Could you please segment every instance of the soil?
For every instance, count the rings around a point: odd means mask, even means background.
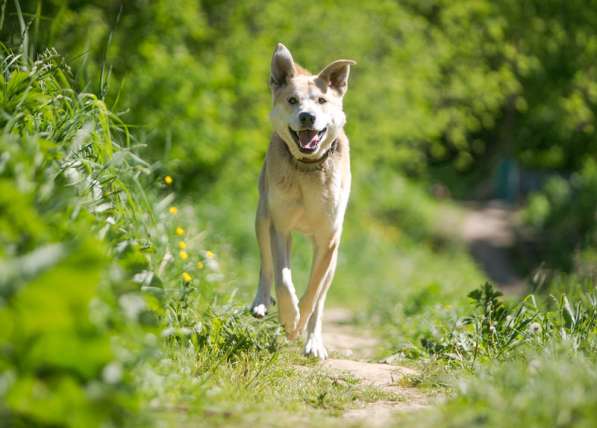
[[[380,363],[374,360],[379,343],[373,334],[354,326],[352,312],[342,308],[331,308],[326,311],[324,323],[324,341],[332,358],[324,361],[315,369],[325,371],[327,375],[334,377],[349,375],[361,384],[377,388],[399,399],[359,403],[358,407],[346,410],[342,416],[349,424],[358,424],[368,427],[381,427],[390,425],[396,414],[402,412],[412,412],[427,408],[437,402],[440,397],[424,393],[413,387],[409,387],[409,379],[417,376],[418,372],[413,368],[397,365]],[[514,211],[508,206],[493,202],[488,204],[469,207],[462,223],[459,237],[467,243],[472,256],[491,281],[506,292],[520,294],[524,289],[524,282],[514,269],[510,256],[510,249],[514,244]]]
[[[462,225],[461,236],[467,244],[471,254],[479,266],[486,274],[489,279],[506,293],[521,294],[525,289],[525,282],[518,274],[514,268],[510,256],[511,250],[515,243],[514,236],[515,212],[513,208],[498,202],[491,202],[485,205],[472,206],[468,210]]]
[[[324,322],[324,341],[328,350],[333,357],[322,362],[315,368],[325,372],[328,376],[339,377],[348,375],[352,378],[358,380],[360,385],[370,386],[388,394],[393,399],[358,403],[358,407],[346,410],[342,416],[349,424],[358,424],[369,427],[382,427],[388,425],[396,414],[402,412],[410,412],[429,407],[435,401],[436,397],[423,393],[417,388],[408,386],[410,379],[416,377],[419,373],[414,369],[409,367],[377,362],[373,360],[379,344],[378,340],[369,332],[354,326],[352,312],[342,308],[331,308],[326,311]]]

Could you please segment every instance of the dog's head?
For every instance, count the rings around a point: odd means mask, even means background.
[[[326,153],[344,125],[346,120],[342,105],[343,97],[346,93],[350,67],[356,63],[350,60],[338,60],[331,63],[316,75],[312,75],[294,62],[291,54],[285,46],[279,43],[274,52],[272,59],[270,85],[273,97],[273,109],[270,115],[274,129],[285,142],[291,154],[298,159],[317,159]]]

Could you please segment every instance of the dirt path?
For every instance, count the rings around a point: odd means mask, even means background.
[[[505,205],[495,202],[491,202],[486,205],[480,206],[474,206],[469,209],[464,220],[461,233],[463,238],[468,245],[472,256],[490,279],[504,291],[511,293],[519,294],[525,290],[524,280],[519,276],[513,267],[509,252],[510,248],[514,246],[514,210]]]
[[[359,330],[353,325],[351,312],[340,307],[327,310],[324,325],[324,340],[332,358],[321,363],[318,368],[333,377],[348,375],[358,380],[360,384],[376,388],[397,398],[397,400],[383,400],[367,403],[360,403],[359,407],[345,411],[342,417],[348,422],[370,427],[382,427],[391,424],[392,417],[401,412],[410,412],[429,407],[437,398],[424,393],[417,389],[409,386],[408,378],[417,376],[417,370],[407,367],[372,362],[378,346],[378,341],[375,336],[366,331]],[[460,234],[463,240],[468,244],[471,254],[490,279],[506,292],[519,293],[523,291],[525,286],[524,281],[514,269],[510,257],[509,250],[514,244],[514,213],[512,209],[498,203],[490,203],[486,205],[470,207],[465,217]]]
[[[378,346],[378,340],[369,332],[357,329],[353,324],[351,311],[340,308],[332,308],[327,310],[324,325],[324,337],[327,348],[332,358],[326,360],[317,367],[327,375],[333,377],[349,375],[353,378],[358,380],[360,385],[376,388],[395,398],[391,400],[383,400],[367,403],[359,403],[358,407],[345,411],[342,417],[349,423],[359,424],[369,427],[378,427],[387,426],[396,413],[414,411],[430,406],[433,398],[412,387],[402,385],[408,385],[408,378],[417,376],[418,372],[412,368],[375,362],[371,362]]]

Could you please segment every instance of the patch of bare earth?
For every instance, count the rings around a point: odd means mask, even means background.
[[[495,201],[482,205],[471,206],[467,211],[463,224],[461,233],[463,238],[468,245],[471,254],[481,269],[485,272],[489,279],[505,292],[515,294],[521,294],[525,289],[525,282],[517,273],[510,258],[510,250],[514,245],[514,219],[515,213],[514,209],[506,205]]]
[[[347,375],[359,381],[360,385],[376,388],[392,397],[392,400],[384,399],[378,401],[359,403],[358,407],[345,411],[342,417],[348,422],[369,427],[380,427],[389,425],[392,419],[397,413],[415,411],[430,406],[433,398],[414,387],[404,386],[409,384],[409,379],[417,376],[418,372],[412,368],[375,362],[371,362],[378,346],[378,341],[369,331],[356,329],[352,322],[352,312],[339,308],[332,308],[327,311],[324,324],[324,340],[331,355],[335,357],[324,361],[317,367],[328,375],[334,377]]]

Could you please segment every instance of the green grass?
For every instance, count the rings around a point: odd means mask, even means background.
[[[458,371],[451,374],[450,383],[453,389],[446,403],[416,416],[408,415],[398,418],[395,423],[402,425],[415,424],[423,428],[441,427],[501,427],[506,426],[517,427],[590,427],[595,425],[597,406],[595,384],[597,373],[594,356],[570,353],[566,345],[559,347],[549,347],[544,351],[528,353],[525,358],[493,363],[471,372]]]
[[[105,423],[145,425],[154,413],[177,413],[183,407],[191,415],[211,415],[208,426],[220,419],[249,420],[261,412],[299,413],[326,421],[354,403],[388,397],[376,390],[358,385],[352,378],[334,379],[315,371],[305,374],[294,367],[298,364],[310,366],[295,345],[287,346],[276,321],[256,322],[244,309],[245,300],[234,296],[234,275],[227,271],[236,262],[200,230],[193,207],[183,202],[175,203],[175,196],[157,173],[159,165],[149,165],[138,156],[138,144],[124,124],[93,95],[74,91],[68,84],[68,71],[55,53],[49,52],[36,62],[23,66],[10,54],[4,58],[2,166],[2,270],[0,318],[4,327],[0,336],[2,380],[0,413],[10,425],[45,426],[99,426]],[[180,242],[185,241],[187,257],[179,255]],[[76,406],[76,412],[66,413],[64,408]],[[180,279],[184,271],[190,278]]]
[[[97,96],[71,88],[68,68],[55,52],[47,52],[35,62],[7,53],[2,57],[0,164],[0,340],[0,420],[11,426],[146,426],[156,420],[166,426],[287,425],[289,420],[312,426],[344,426],[338,416],[348,409],[379,400],[401,400],[396,396],[363,385],[349,377],[324,374],[313,361],[300,356],[300,344],[287,342],[273,314],[264,321],[253,320],[245,311],[256,285],[258,262],[252,227],[256,190],[246,177],[257,177],[258,171],[222,171],[224,179],[198,191],[199,201],[180,199],[173,190],[180,186],[178,176],[171,185],[164,181],[162,165],[142,160],[142,142]],[[445,395],[448,401],[416,417],[418,426],[592,426],[596,423],[595,404],[596,299],[593,285],[562,276],[570,295],[540,296],[505,302],[490,286],[478,287],[486,281],[455,232],[462,214],[456,205],[433,199],[425,187],[385,169],[369,173],[355,167],[353,198],[349,207],[336,280],[330,293],[330,305],[341,305],[354,310],[354,322],[381,338],[379,355],[421,370],[411,385]],[[298,289],[305,283],[311,254],[306,241],[298,238],[293,258]]]

